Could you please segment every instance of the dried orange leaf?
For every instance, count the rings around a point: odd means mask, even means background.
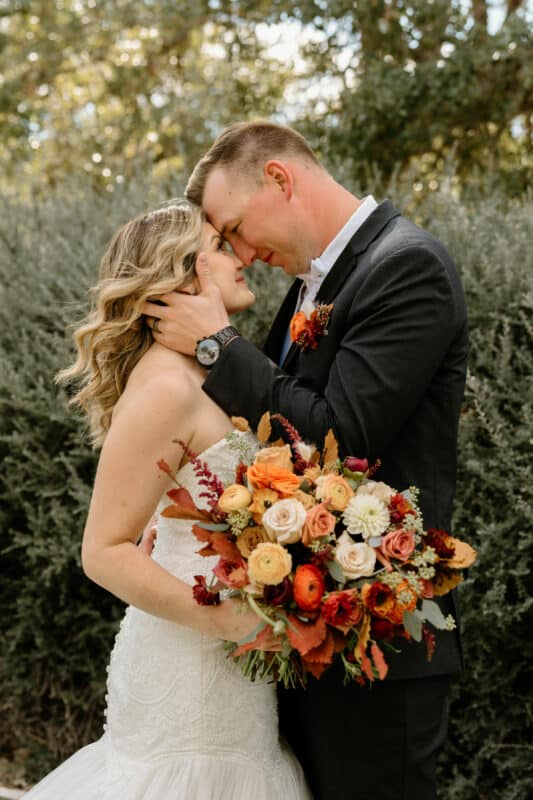
[[[371,618],[370,614],[366,614],[360,627],[358,642],[354,650],[354,655],[360,663],[365,653],[369,638],[371,623]]]
[[[231,418],[231,422],[234,428],[242,432],[250,431],[250,426],[247,420],[244,417],[234,416]]]
[[[445,562],[448,567],[456,569],[464,569],[472,565],[476,559],[477,555],[476,551],[467,543],[453,537],[450,537],[451,543],[455,550],[454,556],[450,559],[447,559]]]
[[[433,591],[435,596],[441,596],[446,594],[453,589],[463,581],[463,575],[458,571],[439,568],[436,576],[432,581]]]
[[[330,664],[332,660],[334,652],[335,640],[330,630],[327,630],[325,639],[321,644],[308,651],[305,655],[305,662]]]
[[[360,664],[363,671],[370,682],[374,682],[374,674],[371,662],[369,658],[364,654],[363,654],[360,660]]]
[[[382,651],[374,641],[371,646],[371,650],[372,658],[376,667],[378,671],[379,677],[382,681],[385,678],[388,672],[388,665],[386,661]]]
[[[257,437],[260,443],[266,443],[270,437],[271,433],[270,413],[267,410],[262,416],[259,422],[257,430]]]
[[[210,521],[210,517],[199,509],[191,509],[188,507],[177,504],[167,506],[161,513],[162,517],[169,518],[191,520],[195,520]]]
[[[324,469],[332,468],[338,458],[338,444],[332,430],[329,428],[324,441],[323,455],[322,457]]]
[[[315,622],[304,623],[294,615],[288,615],[289,624],[286,631],[290,643],[301,655],[305,655],[311,650],[319,646],[324,640],[326,636],[326,624],[324,618],[320,615]]]

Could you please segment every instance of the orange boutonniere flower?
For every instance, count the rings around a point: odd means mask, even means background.
[[[290,322],[290,331],[291,341],[293,342],[303,350],[309,349],[317,349],[319,337],[327,333],[327,326],[333,308],[333,304],[326,305],[321,304],[316,306],[308,317],[303,310],[295,313]]]

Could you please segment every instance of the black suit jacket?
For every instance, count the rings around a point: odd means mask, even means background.
[[[389,201],[382,201],[352,238],[322,284],[316,302],[334,303],[326,335],[320,339],[317,349],[304,351],[293,344],[281,368],[276,364],[302,281],[295,280],[277,316],[262,352],[241,337],[226,346],[203,386],[206,393],[231,415],[244,416],[254,427],[265,410],[282,413],[308,441],[321,445],[330,427],[338,438],[341,454],[381,460],[383,465],[376,477],[401,490],[411,485],[418,485],[425,526],[450,529],[455,484],[457,427],[465,383],[468,337],[464,296],[455,264],[440,242],[401,216]],[[401,654],[388,657],[391,678],[458,673],[463,665],[458,631],[437,633],[437,650],[431,662],[426,661],[425,646],[403,643]],[[455,613],[453,596],[440,600],[444,614]]]

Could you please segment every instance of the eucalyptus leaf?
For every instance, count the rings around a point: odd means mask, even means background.
[[[405,611],[403,615],[403,622],[404,626],[407,631],[415,641],[420,642],[422,638],[422,621],[418,615],[409,611]]]
[[[239,647],[240,646],[253,642],[259,634],[266,626],[266,625],[262,620],[257,627],[247,636],[245,637],[237,643]]]
[[[371,537],[367,542],[368,545],[375,548],[380,547],[382,543],[382,539],[381,535],[376,537]]]
[[[196,526],[208,531],[223,531],[228,530],[230,526],[225,523],[214,523],[196,522]]]
[[[427,600],[423,600],[421,610],[426,619],[436,628],[442,630],[446,628],[446,621],[439,606],[433,601]]]
[[[327,562],[327,568],[332,578],[339,583],[344,584],[346,581],[343,571],[339,563],[335,560]]]

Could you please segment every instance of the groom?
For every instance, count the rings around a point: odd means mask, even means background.
[[[188,199],[203,206],[207,216],[247,267],[258,258],[296,278],[282,305],[261,352],[231,327],[218,293],[202,265],[199,269],[202,289],[198,297],[168,296],[166,307],[149,304],[144,311],[157,320],[156,339],[170,348],[195,355],[209,370],[203,389],[229,414],[243,416],[254,426],[266,409],[283,414],[307,440],[320,444],[331,427],[339,443],[341,456],[353,455],[383,462],[377,478],[399,489],[418,485],[425,526],[450,529],[456,467],[456,436],[466,373],[467,323],[462,287],[454,263],[440,242],[407,220],[387,200],[378,204],[371,195],[361,200],[342,187],[323,168],[305,140],[291,128],[260,121],[235,124],[222,133],[196,167],[187,186]],[[398,653],[389,656],[390,678],[371,687],[343,686],[340,673],[332,669],[319,681],[311,680],[307,690],[280,691],[280,727],[299,757],[316,800],[432,800],[436,797],[435,758],[445,738],[449,677],[461,671],[462,656],[458,632],[438,632],[436,652],[429,662],[424,644],[396,642]],[[289,323],[300,307],[309,312],[313,305],[332,305],[326,332],[315,338],[316,348],[305,348],[290,340]],[[456,616],[451,594],[440,602],[444,613]]]

